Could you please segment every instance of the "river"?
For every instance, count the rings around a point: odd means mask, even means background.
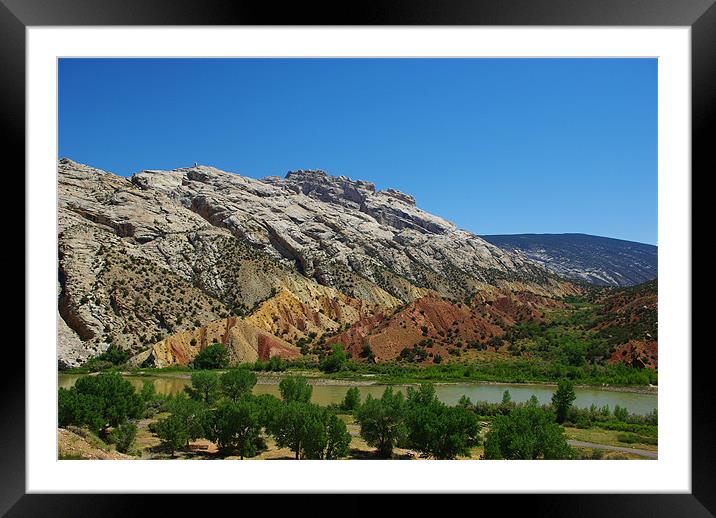
[[[512,400],[516,402],[525,402],[534,394],[541,403],[549,403],[555,388],[554,386],[535,384],[449,383],[435,384],[438,399],[449,405],[455,405],[462,395],[466,395],[474,402],[478,401],[501,402],[504,390],[509,390]],[[610,390],[603,390],[596,388],[575,387],[576,398],[574,406],[587,408],[594,404],[600,407],[608,404],[611,410],[616,404],[627,408],[630,413],[645,415],[657,407],[657,394]],[[159,394],[174,394],[183,390],[190,382],[189,377],[167,376],[133,376],[129,375],[124,377],[137,388],[141,388],[145,381],[152,381]],[[322,383],[313,385],[312,401],[320,405],[326,405],[342,401],[348,388],[345,384],[330,384],[330,380],[322,380]],[[260,378],[253,391],[256,394],[270,394],[280,397],[277,378]],[[358,385],[362,400],[369,394],[379,398],[385,389],[385,384]],[[59,373],[59,387],[70,388],[81,375]],[[407,385],[395,385],[394,389],[404,392]]]

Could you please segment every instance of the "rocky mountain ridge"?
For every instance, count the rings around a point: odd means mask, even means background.
[[[110,344],[166,362],[189,360],[203,345],[197,334],[202,327],[232,338],[234,358],[256,358],[268,354],[296,355],[298,341],[315,336],[332,336],[363,320],[385,314],[428,295],[455,302],[486,292],[495,297],[523,293],[549,298],[579,291],[530,260],[505,251],[439,217],[420,210],[411,196],[392,189],[378,191],[372,183],[331,176],[321,171],[292,171],[285,178],[269,177],[257,180],[203,166],[165,171],[143,171],[128,179],[62,158],[58,164],[58,359],[60,366],[76,366],[106,349]]]

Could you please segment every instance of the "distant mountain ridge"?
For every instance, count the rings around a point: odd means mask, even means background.
[[[623,287],[636,285],[656,278],[658,270],[658,246],[592,235],[575,233],[573,234],[536,234],[486,235],[480,236],[485,240],[501,248],[535,261],[559,276],[598,285]]]

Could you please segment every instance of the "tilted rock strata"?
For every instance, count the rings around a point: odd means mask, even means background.
[[[178,333],[162,340],[153,345],[150,351],[136,356],[132,359],[132,363],[138,366],[165,367],[173,365],[188,365],[202,349],[213,343],[222,343],[228,348],[230,364],[254,362],[258,359],[267,360],[272,356],[279,356],[283,358],[293,358],[301,355],[298,348],[284,341],[238,317],[230,317],[213,322],[206,326]]]
[[[413,198],[393,190],[377,191],[372,183],[330,176],[321,171],[298,171],[288,173],[285,179],[270,177],[259,180],[248,178],[206,167],[196,167],[171,171],[146,171],[132,176],[132,182],[146,190],[160,191],[217,227],[227,229],[235,236],[246,240],[310,278],[353,295],[360,278],[366,279],[405,301],[414,300],[415,294],[398,286],[400,278],[415,286],[436,290],[446,295],[462,299],[482,283],[495,285],[517,281],[559,290],[560,283],[534,264],[504,251],[469,232],[457,229],[452,223],[418,209]]]
[[[238,334],[231,344],[235,359],[259,356],[259,336],[274,336],[276,354],[291,355],[290,345],[308,337],[331,336],[364,319],[381,315],[433,293],[456,300],[482,293],[529,292],[549,296],[573,293],[576,288],[547,274],[545,270],[417,208],[413,197],[391,189],[379,191],[370,183],[329,176],[319,171],[298,171],[281,178],[250,179],[204,166],[172,171],[145,171],[128,179],[64,159],[58,163],[58,308],[59,366],[77,366],[114,344],[148,358],[151,352],[159,363],[190,361],[197,348],[167,344],[167,338],[194,332],[232,316],[246,319],[232,325]]]

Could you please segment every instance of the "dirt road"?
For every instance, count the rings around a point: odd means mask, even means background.
[[[600,449],[627,453],[655,459],[658,458],[657,452],[648,451],[639,449],[607,445],[573,440],[569,440],[567,441],[570,446],[583,447],[595,449]]]

